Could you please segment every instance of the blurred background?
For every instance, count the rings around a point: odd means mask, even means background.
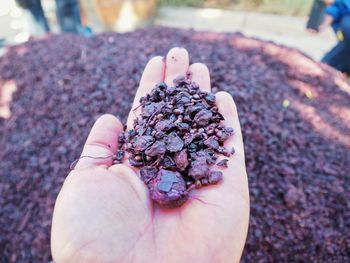
[[[310,0],[80,0],[76,9],[78,23],[82,23],[76,31],[81,34],[88,36],[92,34],[107,31],[125,32],[150,25],[163,25],[172,27],[191,28],[198,30],[206,30],[220,32],[234,32],[239,31],[248,36],[252,36],[297,48],[318,61],[336,42],[330,27],[318,35],[308,33],[305,29],[309,14],[314,1]],[[62,15],[67,14],[66,8],[71,9],[75,1],[45,0],[40,1],[36,0],[8,0],[0,2],[0,43],[2,47],[27,41],[32,36],[40,36],[49,30],[57,34],[62,28]],[[4,47],[0,52],[4,53]]]

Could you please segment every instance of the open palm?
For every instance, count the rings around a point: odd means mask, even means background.
[[[236,108],[231,96],[220,91],[217,95],[217,103],[219,110],[224,117],[226,126],[233,127],[236,133],[225,143],[228,148],[235,147],[236,153],[229,158],[228,167],[223,170],[223,181],[217,185],[191,191],[189,200],[181,207],[174,209],[165,209],[153,204],[149,196],[148,189],[139,178],[137,171],[126,164],[112,165],[112,158],[99,159],[81,158],[76,167],[68,176],[57,199],[53,216],[51,242],[52,254],[56,263],[65,262],[233,262],[239,261],[244,245],[248,228],[249,208],[249,195],[242,137]],[[155,84],[164,81],[170,85],[175,77],[189,73],[192,79],[205,91],[210,91],[210,80],[208,68],[204,64],[196,63],[190,66],[187,50],[180,48],[174,48],[169,51],[165,60],[161,57],[155,57],[150,60],[145,69],[134,102],[133,109],[137,107],[139,99],[153,88]],[[97,120],[91,131],[83,150],[82,156],[111,156],[116,152],[118,135],[123,130],[120,121],[112,115],[104,115]],[[132,112],[129,116],[127,126],[131,127],[135,116]]]

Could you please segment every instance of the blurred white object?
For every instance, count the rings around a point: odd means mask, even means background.
[[[17,18],[21,17],[23,13],[22,9],[16,6],[13,6],[13,8],[11,8],[10,15],[13,18]]]
[[[29,39],[30,35],[28,32],[23,31],[23,32],[17,34],[14,38],[14,42],[18,44],[20,43],[24,43],[25,42]]]
[[[131,1],[126,1],[122,3],[122,9],[121,7],[119,18],[118,18],[114,29],[120,32],[126,32],[130,31],[135,30],[135,29],[139,22],[139,18],[138,18],[132,5]]]
[[[0,5],[0,16],[4,16],[9,14],[13,8],[14,9],[16,6],[14,0],[3,0]]]
[[[92,12],[96,12],[105,30],[124,32],[135,30],[136,28],[144,26],[152,22],[155,12],[156,4],[156,0],[93,0],[93,4],[87,5],[86,12],[88,15]],[[92,0],[85,0],[84,2],[89,2]]]

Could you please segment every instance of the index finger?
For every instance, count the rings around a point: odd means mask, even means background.
[[[157,56],[151,59],[147,64],[145,68],[141,78],[139,87],[136,93],[133,104],[128,117],[127,124],[127,129],[131,129],[133,125],[135,119],[139,114],[141,109],[136,109],[139,105],[140,98],[151,92],[155,85],[159,83],[164,81],[165,67],[165,63],[163,57]]]

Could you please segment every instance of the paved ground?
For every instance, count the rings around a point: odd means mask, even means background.
[[[332,47],[336,42],[331,29],[318,35],[313,35],[305,31],[306,18],[302,18],[283,16],[263,14],[248,12],[228,11],[216,9],[205,9],[181,7],[163,7],[158,10],[155,20],[155,24],[169,26],[185,28],[193,28],[197,30],[207,30],[221,32],[229,32],[240,31],[248,36],[252,36],[267,40],[271,40],[285,45],[297,48],[316,59],[320,59],[324,53]],[[28,26],[25,25],[25,14],[14,7],[13,0],[7,0],[0,4],[0,38],[5,37],[8,43],[14,44],[25,41],[28,37]],[[53,7],[53,1],[47,1],[44,7],[48,11],[54,14]],[[10,8],[6,14],[6,8]]]
[[[305,31],[306,18],[293,17],[245,12],[229,11],[214,9],[207,9],[163,7],[158,10],[158,14],[156,20],[156,24],[170,26],[186,28],[193,28],[197,30],[210,30],[220,32],[227,32],[240,31],[248,36],[252,36],[267,40],[271,40],[288,46],[298,48],[312,57],[318,59],[335,44],[336,40],[331,29],[317,35]]]
[[[0,39],[6,39],[8,42],[9,40],[13,43],[15,43],[16,36],[18,36],[17,39],[19,39],[23,30],[22,25],[21,19],[22,13],[21,13],[17,11],[19,10],[14,8],[13,0],[8,0],[8,2],[4,1],[0,3]],[[1,44],[0,47],[0,56],[2,55],[3,51],[3,49],[1,49]]]

